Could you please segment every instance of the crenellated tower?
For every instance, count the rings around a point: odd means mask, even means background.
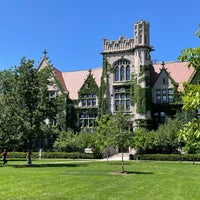
[[[138,121],[145,120],[151,117],[150,110],[147,105],[148,98],[147,96],[151,94],[147,91],[149,86],[150,80],[150,68],[152,63],[150,53],[153,49],[150,45],[149,23],[145,21],[141,20],[134,24],[134,32],[135,38],[126,39],[123,35],[118,40],[110,41],[107,39],[103,39],[103,51],[102,53],[104,61],[106,60],[104,68],[106,68],[106,75],[105,79],[107,87],[106,93],[107,99],[107,103],[108,113],[113,114],[118,110],[120,104],[123,103],[125,110],[130,113],[133,117],[133,126],[137,126]]]

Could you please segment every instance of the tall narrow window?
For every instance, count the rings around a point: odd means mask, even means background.
[[[139,35],[139,42],[141,45],[142,41],[142,35]]]
[[[126,70],[126,80],[130,80],[130,67],[131,66],[127,65]]]
[[[119,81],[119,68],[118,65],[115,69],[115,81]]]
[[[124,79],[124,66],[121,66],[120,71],[120,80],[123,81]]]

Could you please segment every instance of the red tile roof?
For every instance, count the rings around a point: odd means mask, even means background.
[[[84,82],[87,78],[89,74],[89,70],[85,70],[68,72],[60,72],[57,68],[53,68],[55,73],[60,81],[62,85],[64,90],[69,92],[69,97],[74,100],[79,98],[78,97],[78,92],[84,83]],[[188,68],[187,66],[187,62],[166,62],[164,67],[175,82],[179,84],[178,90],[181,91],[183,90],[183,83],[189,81],[189,80],[194,72],[194,68]],[[157,64],[154,64],[153,67],[154,67],[151,72],[151,79],[153,85],[157,79],[162,68],[161,62]],[[100,88],[100,84],[102,72],[102,68],[91,69],[91,73],[95,79],[96,83]]]
[[[188,63],[186,62],[166,62],[164,67],[165,67],[170,76],[173,78],[175,82],[179,84],[178,90],[181,91],[183,90],[183,83],[189,81],[189,80],[192,75],[194,71],[194,68],[188,68]],[[162,69],[162,65],[160,64],[154,64],[154,70],[152,70],[151,75],[152,79],[152,83],[154,84],[159,74],[161,69]]]
[[[78,92],[82,86],[84,82],[87,78],[88,74],[89,76],[89,71],[87,70],[83,70],[81,71],[63,72],[62,75],[67,89],[69,93],[69,97],[74,100],[74,99],[78,99]],[[102,74],[102,70],[101,68],[97,68],[95,69],[91,69],[91,73],[95,79],[96,82],[99,87],[100,87],[101,76]]]
[[[65,92],[67,90],[65,82],[63,78],[62,72],[57,69],[54,67],[53,68],[53,72],[54,70],[55,74],[62,85],[62,86]]]

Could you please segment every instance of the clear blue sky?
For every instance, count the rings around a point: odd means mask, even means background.
[[[37,66],[42,56],[43,49],[47,49],[47,55],[56,68],[62,71],[70,71],[101,67],[102,61],[101,53],[103,49],[103,37],[112,40],[116,40],[121,36],[128,38],[133,38],[133,24],[142,19],[150,22],[150,30],[151,44],[156,49],[151,55],[153,60],[158,62],[163,61],[176,61],[182,49],[189,47],[195,47],[200,46],[200,40],[195,35],[195,31],[199,29],[200,19],[200,0],[104,0],[7,0],[5,1],[1,0],[0,5],[0,70],[2,70],[19,65],[21,57],[25,56],[29,59],[34,59]]]

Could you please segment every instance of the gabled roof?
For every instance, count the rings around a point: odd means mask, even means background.
[[[50,66],[52,69],[54,74],[60,82],[62,86],[64,91],[66,91],[66,87],[62,74],[63,73],[56,68],[52,66],[53,65],[49,63],[51,62],[49,61],[47,56],[46,58],[46,54],[41,60],[38,66],[38,70],[44,69],[45,67]]]
[[[60,82],[65,92],[67,89],[65,82],[63,78],[62,72],[57,69],[54,67],[53,66],[53,70],[54,72],[57,77],[57,78]]]
[[[194,71],[194,68],[190,67],[190,68],[187,67],[188,63],[186,62],[166,62],[165,64],[165,68],[166,70],[174,81],[179,84],[178,89],[180,91],[184,90],[183,89],[183,84],[184,82],[188,82]],[[151,73],[151,79],[153,85],[156,81],[161,71],[162,67],[161,63],[157,63],[159,64],[154,64]]]
[[[78,99],[78,92],[84,83],[88,76],[90,72],[87,70],[83,70],[81,71],[63,72],[62,75],[67,89],[69,93],[69,97],[72,99]],[[99,88],[100,86],[100,84],[102,72],[102,68],[98,68],[94,69],[91,69],[91,73],[93,76]]]
[[[172,78],[170,74],[164,66],[163,66],[161,70],[160,68],[160,73],[159,73],[157,78],[155,82],[154,81],[154,85],[155,83],[156,85],[159,80],[161,75],[163,78],[163,75],[169,79],[172,84],[178,86],[178,82],[177,84],[176,81]]]

